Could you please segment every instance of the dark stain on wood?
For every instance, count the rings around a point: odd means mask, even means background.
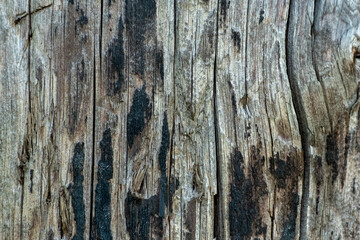
[[[111,218],[111,206],[110,185],[110,181],[113,176],[113,158],[112,139],[110,127],[103,132],[103,137],[100,143],[101,153],[101,158],[98,164],[97,182],[98,181],[95,192],[95,217],[94,221],[95,227],[95,239],[112,239],[111,228],[110,230]]]
[[[274,177],[276,181],[276,186],[283,189],[287,187],[286,180],[287,178],[291,177],[291,175],[294,171],[294,163],[292,159],[288,155],[286,161],[280,159],[279,154],[278,152],[275,157],[270,157],[269,162],[270,160],[270,172]]]
[[[151,228],[153,230],[152,233],[157,235],[158,239],[162,239],[163,235],[163,218],[158,215],[159,211],[158,206],[158,196],[156,195],[148,199],[143,199],[132,195],[129,191],[125,200],[125,207],[126,227],[129,234],[130,240],[143,239],[149,239],[150,227],[150,223],[152,223]]]
[[[215,33],[214,29],[215,23],[212,17],[210,15],[206,21],[204,25],[204,28],[201,34],[201,39],[200,44],[199,53],[201,57],[204,62],[207,62],[211,59],[213,51],[215,37]]]
[[[145,36],[146,32],[150,30],[153,26],[155,22],[156,12],[156,2],[153,0],[125,0],[125,21],[129,42],[129,51],[132,55],[132,59],[134,67],[134,73],[141,76],[144,76],[145,66],[146,45],[147,47]],[[150,34],[155,36],[157,34],[152,33]]]
[[[127,138],[128,146],[131,148],[133,144],[136,137],[137,136],[142,132],[145,127],[146,123],[148,122],[151,117],[151,112],[152,110],[150,101],[147,94],[145,90],[145,85],[140,89],[136,89],[134,94],[132,103],[129,114],[128,113],[127,124]]]
[[[234,89],[231,82],[228,80],[229,91],[231,92],[231,101],[233,110],[235,117],[237,114],[237,106],[236,99],[234,91]]]
[[[348,153],[350,146],[350,142],[351,138],[350,137],[349,131],[347,128],[347,132],[345,136],[344,149],[344,163],[342,167],[341,182],[342,188],[344,185],[346,175],[347,161]]]
[[[291,192],[290,209],[289,214],[287,219],[285,223],[284,224],[284,229],[281,236],[281,240],[284,240],[295,239],[296,222],[297,214],[297,209],[299,202],[299,198],[298,194],[293,192],[292,194]]]
[[[108,79],[107,92],[108,96],[113,96],[120,93],[124,80],[124,76],[123,72],[124,68],[124,59],[123,36],[123,32],[124,28],[122,19],[120,17],[118,25],[118,30],[116,39],[112,42],[108,49],[106,53],[107,69]]]
[[[260,212],[260,204],[258,201],[261,196],[267,194],[265,186],[263,186],[264,182],[262,178],[262,170],[255,163],[251,168],[250,176],[246,178],[244,171],[244,160],[241,152],[236,148],[231,157],[231,167],[230,171],[232,176],[232,180],[230,184],[230,192],[231,200],[229,204],[229,209],[230,237],[233,239],[246,239],[252,237],[254,229],[256,235],[266,235],[267,227],[266,225],[262,225],[262,220]],[[258,160],[257,164],[261,164]]]
[[[164,67],[163,52],[162,50],[158,50],[158,52],[156,54],[156,64],[157,70],[159,73],[162,81],[163,83],[164,77]]]
[[[134,196],[129,190],[125,203],[125,208],[126,226],[131,240],[136,239],[149,239],[150,231],[153,239],[154,235],[160,239],[163,237],[163,221],[165,217],[165,210],[169,201],[169,211],[172,212],[172,197],[179,185],[179,181],[174,177],[170,177],[169,182],[166,172],[166,163],[167,155],[170,145],[170,135],[167,118],[167,113],[164,111],[161,142],[158,158],[161,175],[158,188],[158,194],[153,196],[148,199],[144,199]],[[144,87],[142,91],[145,91]]]
[[[235,98],[235,95],[233,91],[231,95],[232,104],[234,115],[237,115],[237,106]]]
[[[39,82],[40,83],[41,83],[43,75],[43,71],[42,66],[41,68],[40,66],[36,68],[36,73],[35,74],[36,78]]]
[[[240,50],[240,43],[241,41],[240,34],[239,32],[232,29],[232,33],[231,37],[233,41],[235,48],[236,46],[238,53]]]
[[[327,164],[331,167],[332,177],[332,184],[334,184],[334,182],[336,179],[338,175],[338,168],[339,154],[338,147],[336,143],[336,135],[332,134],[330,134],[327,136],[326,143],[326,160]]]
[[[315,159],[315,167],[316,175],[315,173],[316,187],[316,214],[320,213],[319,212],[320,193],[320,189],[322,181],[323,181],[322,175],[322,159],[320,156],[316,156]]]
[[[230,1],[228,0],[221,0],[220,3],[220,13],[223,18],[223,21],[227,20],[226,19],[227,13],[228,7],[229,9]]]
[[[78,11],[80,11],[80,15],[81,14],[79,19],[77,21],[76,19],[75,26],[75,31],[77,31],[77,28],[79,24],[81,28],[82,27],[88,23],[88,17],[85,15],[83,10],[81,9],[78,10],[78,7],[77,10]]]
[[[259,24],[263,22],[264,18],[264,11],[262,8],[260,11]]]
[[[29,188],[30,192],[31,194],[33,191],[33,178],[34,170],[32,169],[30,169],[30,190]]]
[[[73,157],[72,161],[73,183],[71,190],[71,195],[72,199],[71,201],[74,214],[74,219],[76,223],[76,232],[73,239],[76,240],[84,239],[85,221],[85,209],[83,197],[83,183],[84,179],[83,172],[85,153],[84,155],[84,142],[80,142],[75,145]]]
[[[110,7],[113,1],[114,3],[115,1],[115,0],[108,0],[108,7]]]
[[[356,190],[356,177],[354,177],[352,181],[352,185],[351,190],[352,188],[352,192],[355,196]]]
[[[55,239],[54,236],[55,235],[53,231],[50,229],[49,230],[46,235],[47,235],[47,239],[50,240],[54,240]]]
[[[162,136],[160,149],[158,158],[159,162],[160,170],[161,174],[159,186],[159,216],[164,218],[165,214],[165,209],[167,205],[168,195],[168,185],[166,173],[166,165],[167,153],[169,148],[170,142],[170,135],[168,127],[167,116],[166,111],[164,114],[162,130]]]

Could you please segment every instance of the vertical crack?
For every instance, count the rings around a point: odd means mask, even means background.
[[[176,70],[175,71],[176,63],[176,47],[177,39],[176,41],[177,36],[176,31],[177,27],[176,20],[177,22],[176,15],[177,17],[176,10],[177,12],[176,5],[176,1],[178,0],[174,0],[174,4],[173,8],[174,14],[174,24],[173,28],[174,34],[174,40],[173,55],[174,53],[173,60],[173,94],[174,94],[173,98],[173,102],[172,131],[170,147],[170,162],[169,179],[169,183],[172,175],[172,167],[174,155],[174,148],[175,142],[174,138],[175,134],[175,124],[176,108],[175,103],[176,105],[176,94],[175,89],[176,83],[175,85],[176,76],[175,78]],[[170,218],[169,221],[169,240],[171,240],[171,229]],[[170,204],[170,201],[168,201],[168,204]],[[169,206],[168,209],[170,209]],[[168,196],[170,195],[169,193]]]
[[[274,199],[272,208],[271,223],[271,240],[275,239],[274,238],[275,221],[275,215],[276,199],[276,187],[275,185],[274,194]]]
[[[32,123],[31,112],[32,107],[31,104],[31,45],[32,31],[31,14],[29,14],[28,21],[28,32],[27,41],[28,57],[27,61],[28,69],[28,77],[27,81],[28,85],[28,104],[29,104],[27,124],[27,131],[25,139],[24,138],[22,157],[21,155],[20,163],[21,177],[20,175],[21,186],[20,213],[20,239],[23,239],[23,214],[24,192],[24,184],[25,166],[27,161],[28,163],[30,156],[30,146],[31,130],[32,126],[31,121]],[[31,13],[31,0],[28,0],[28,13]]]
[[[94,40],[94,47],[93,70],[93,99],[92,108],[93,112],[92,127],[92,147],[91,170],[91,175],[90,198],[90,202],[89,233],[89,239],[93,239],[95,238],[93,226],[94,193],[95,175],[95,168],[96,146],[96,80],[97,76],[96,71],[96,43]],[[98,49],[99,53],[99,72],[101,77],[101,72],[102,67],[101,63],[102,57],[102,39],[103,17],[103,0],[101,0],[100,5],[100,18],[99,41]]]
[[[294,27],[296,23],[294,19],[295,9],[294,1],[290,0],[289,3],[289,9],[287,25],[286,30],[285,41],[286,61],[287,73],[291,90],[293,103],[298,123],[301,140],[303,155],[304,166],[302,195],[300,215],[300,240],[307,239],[307,212],[309,197],[309,182],[310,168],[309,137],[308,125],[307,120],[300,89],[297,81],[296,72],[295,74],[296,67],[293,61],[294,56],[295,58],[294,48],[295,40],[294,42],[295,31]]]
[[[214,210],[213,237],[217,239],[221,239],[222,237],[221,229],[223,229],[223,222],[222,215],[221,206],[222,178],[220,169],[219,144],[218,128],[217,109],[216,99],[217,93],[217,83],[216,85],[217,80],[216,76],[217,70],[217,65],[218,43],[218,39],[219,17],[219,7],[220,3],[218,0],[217,5],[216,27],[215,40],[215,50],[213,76],[213,104],[214,120],[215,142],[215,147],[216,169],[217,192],[214,198]],[[218,215],[216,218],[216,214]]]

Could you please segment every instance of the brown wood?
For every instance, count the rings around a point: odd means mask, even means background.
[[[360,175],[360,115],[359,111],[360,4],[358,0],[295,1],[291,0],[257,1],[203,0],[199,1],[161,0],[79,1],[18,0],[0,2],[0,205],[0,239],[285,239],[360,239],[359,183]]]

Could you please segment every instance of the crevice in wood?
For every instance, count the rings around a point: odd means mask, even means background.
[[[22,233],[23,225],[23,205],[24,201],[25,181],[25,173],[27,169],[27,164],[30,160],[31,152],[33,148],[32,141],[32,116],[29,108],[27,123],[27,128],[26,133],[24,137],[21,155],[19,157],[19,163],[18,170],[19,178],[19,182],[21,186],[21,190],[20,209],[20,239],[22,239],[22,237],[23,231]],[[32,183],[31,181],[30,189],[32,192]],[[29,87],[30,89],[30,84]]]
[[[169,169],[169,173],[167,181],[168,181],[168,190],[167,188],[168,194],[168,199],[167,204],[168,202],[167,210],[168,208],[168,214],[169,232],[169,240],[171,240],[171,227],[170,220],[171,222],[170,215],[170,209],[172,209],[171,203],[172,205],[172,199],[169,199],[173,197],[170,193],[170,189],[171,183],[170,181],[172,176],[172,171],[173,157],[173,153],[174,149],[173,149],[175,130],[175,120],[173,115],[173,117],[172,130],[170,144],[170,154]]]
[[[94,222],[93,221],[94,200],[95,168],[96,146],[96,82],[97,77],[96,70],[96,53],[95,55],[96,48],[96,44],[95,46],[96,41],[94,41],[94,46],[93,69],[93,98],[92,109],[93,113],[92,126],[92,147],[91,170],[91,175],[90,198],[90,205],[89,228],[89,239],[95,239],[95,234],[93,226]],[[103,17],[103,0],[101,0],[100,5],[100,18],[99,41],[99,50],[98,48],[99,54],[99,72],[101,77],[102,67],[101,66],[102,54],[102,39]]]
[[[221,207],[221,203],[222,195],[221,196],[222,188],[221,190],[222,184],[222,178],[220,168],[221,166],[219,154],[219,134],[218,123],[216,98],[217,94],[217,64],[218,44],[218,40],[219,18],[219,12],[220,0],[218,0],[217,5],[216,27],[215,34],[215,50],[213,76],[213,104],[214,120],[215,142],[216,177],[217,187],[217,192],[214,198],[214,211],[213,236],[215,239],[219,239],[223,238],[223,234],[222,234],[221,230],[224,229],[223,224],[224,223],[222,215]]]
[[[21,21],[26,17],[30,15],[31,16],[32,15],[38,12],[50,7],[51,5],[52,7],[52,2],[51,4],[44,6],[42,6],[31,12],[30,11],[32,10],[30,8],[28,12],[23,12],[19,14],[17,14],[15,19],[14,21],[15,25],[20,23],[20,21]],[[30,12],[30,14],[28,13]]]
[[[176,59],[177,53],[176,55],[177,33],[176,35],[177,31],[176,32],[177,27],[176,20],[177,22],[176,16],[177,18],[177,8],[176,1],[178,0],[174,0],[174,4],[173,8],[174,14],[174,24],[173,28],[174,36],[174,42],[173,55],[174,53],[173,60],[173,77],[173,104],[172,127],[172,131],[170,147],[170,162],[169,179],[169,183],[172,176],[172,167],[174,156],[174,148],[175,140],[174,142],[175,131],[175,127],[176,107],[176,93],[175,89],[176,85],[175,83],[176,79],[175,74],[176,76]],[[173,239],[172,238],[171,231],[171,225],[170,223],[171,219],[168,220],[169,224],[169,240]],[[168,201],[168,204],[172,204],[172,201]],[[170,209],[168,206],[168,210]],[[170,186],[170,185],[171,184],[167,185]],[[169,196],[172,197],[174,196]]]
[[[248,73],[247,75],[248,67],[248,49],[249,21],[250,4],[250,0],[248,0],[247,3],[246,17],[245,44],[245,71],[244,75],[245,89],[245,93],[243,97],[241,98],[240,102],[243,108],[243,112],[244,110],[246,115],[244,120],[245,128],[249,124],[248,120],[250,113],[249,109],[248,108]],[[247,137],[245,138],[246,142],[246,146],[249,150],[249,138]],[[244,157],[251,160],[249,151],[248,151]],[[240,143],[236,142],[236,146]]]
[[[20,239],[23,239],[23,215],[24,193],[24,183],[26,163],[30,160],[30,149],[34,149],[31,142],[32,136],[31,131],[32,133],[32,126],[31,91],[31,42],[30,42],[32,35],[31,18],[30,14],[28,21],[28,37],[27,41],[28,51],[28,59],[27,65],[28,69],[28,77],[27,81],[28,87],[28,104],[29,104],[27,124],[27,132],[25,136],[23,148],[23,155],[20,160],[20,177],[21,189],[20,212]],[[28,0],[28,12],[31,12],[31,0]]]
[[[248,62],[247,64],[248,58],[248,32],[249,14],[249,6],[250,4],[248,0],[247,4],[246,23],[245,47],[245,71],[244,75],[245,83],[245,93],[244,97],[245,97],[244,101],[245,105],[242,107],[244,107],[244,111],[246,111],[248,102],[248,91],[247,78]]]
[[[287,24],[285,38],[286,64],[287,70],[287,74],[291,90],[292,100],[296,115],[298,123],[299,131],[301,138],[304,166],[302,195],[300,215],[300,239],[303,240],[307,239],[307,211],[309,199],[309,189],[310,167],[309,137],[309,133],[307,120],[300,89],[297,80],[295,72],[296,71],[293,59],[295,57],[294,48],[294,37],[296,24],[293,18],[295,14],[295,8],[294,1],[290,0],[289,5],[288,19]]]
[[[274,238],[275,224],[275,216],[276,200],[276,187],[275,185],[274,192],[274,197],[273,206],[271,218],[271,240],[275,239]]]
[[[271,145],[271,156],[274,156],[273,141],[273,136],[272,132],[271,123],[268,111],[267,97],[265,89],[265,82],[263,79],[263,92],[264,98],[265,110],[267,118],[268,126],[269,126],[269,130]],[[265,68],[264,57],[265,59],[265,47],[263,44],[263,48],[262,67],[263,71],[264,71]],[[263,76],[265,76],[264,72],[263,73]]]

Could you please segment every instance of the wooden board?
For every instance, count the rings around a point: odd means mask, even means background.
[[[0,3],[0,162],[0,239],[309,239],[356,239],[360,237],[359,193],[360,165],[359,131],[360,5],[359,0],[299,1],[290,0],[260,1],[256,0],[238,1],[221,0],[185,1],[173,0],[67,1],[30,0]]]

